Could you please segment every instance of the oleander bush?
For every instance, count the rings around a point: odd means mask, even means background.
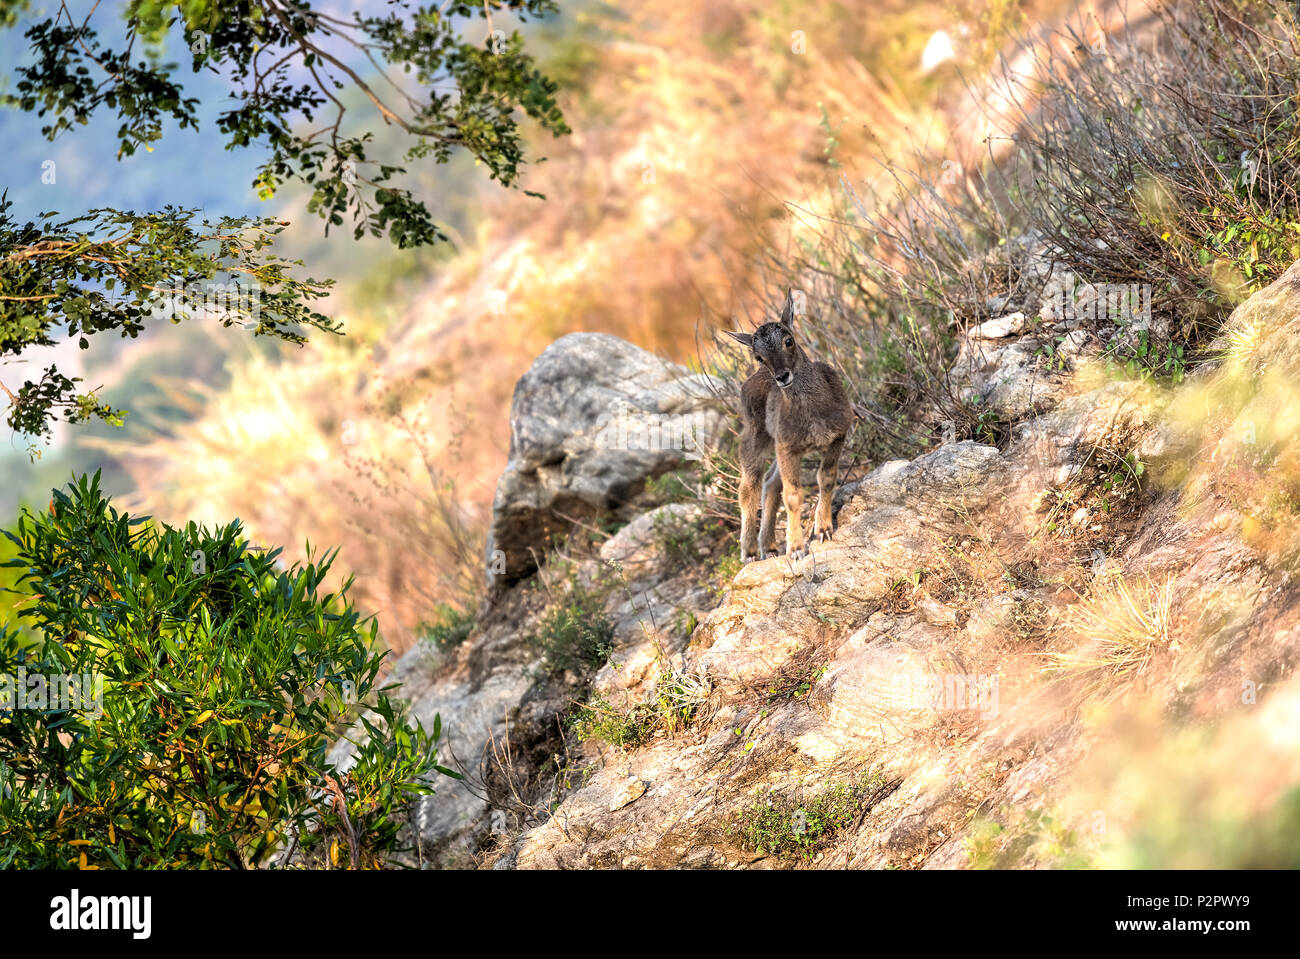
[[[260,550],[245,540],[238,520],[211,531],[192,522],[179,529],[117,511],[101,492],[98,473],[55,492],[47,512],[23,512],[9,538],[20,622],[0,627],[0,868],[257,868],[271,865],[378,866],[396,850],[406,802],[430,791],[429,774],[454,774],[437,763],[439,721],[429,731],[408,721],[404,706],[381,683],[376,621],[359,617],[346,595],[350,582],[332,594],[321,589],[335,555],[284,568],[277,550]],[[356,745],[349,769],[330,761],[329,748],[343,735]]]

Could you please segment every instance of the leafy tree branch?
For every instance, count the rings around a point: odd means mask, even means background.
[[[102,42],[95,22],[105,16],[98,3],[79,21],[62,1],[54,14],[30,26],[25,34],[37,56],[32,64],[18,67],[12,104],[49,120],[41,131],[51,139],[105,110],[117,115],[119,157],[160,140],[167,120],[182,128],[198,128],[198,99],[185,96],[178,65],[161,60],[164,40],[179,23],[190,45],[191,72],[211,71],[230,80],[236,105],[218,115],[217,124],[229,150],[259,144],[270,148],[253,184],[266,199],[291,180],[311,186],[310,209],[332,226],[342,226],[350,213],[355,236],[386,234],[401,248],[446,240],[424,203],[396,182],[408,169],[370,156],[371,134],[345,131],[347,87],[361,92],[381,122],[399,127],[410,139],[403,164],[431,157],[440,165],[463,149],[504,186],[515,187],[527,159],[518,117],[522,113],[557,137],[569,132],[555,99],[556,85],[537,69],[519,33],[493,29],[492,10],[510,12],[522,21],[557,11],[555,0],[486,0],[482,3],[390,4],[384,16],[353,15],[349,21],[323,13],[302,0],[178,0],[131,0],[126,7],[124,44],[112,49]],[[393,73],[414,74],[419,94],[403,90]],[[16,3],[0,7],[0,25],[13,22]],[[485,34],[470,25],[485,20]]]
[[[297,278],[291,269],[302,264],[280,258],[269,249],[286,224],[271,218],[234,217],[198,221],[196,211],[171,208],[145,215],[100,208],[65,220],[50,212],[24,224],[13,219],[8,196],[0,196],[0,361],[18,358],[28,349],[75,337],[81,349],[89,349],[91,336],[107,333],[136,338],[150,320],[182,321],[202,312],[227,326],[238,323],[256,333],[300,344],[309,328],[338,333],[339,326],[311,306],[328,292],[329,282]],[[121,415],[52,366],[15,389],[2,385],[10,401],[8,423],[12,429],[34,436],[48,435],[53,418],[79,422],[95,417],[118,423]]]

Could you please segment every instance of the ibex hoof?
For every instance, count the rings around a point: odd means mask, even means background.
[[[797,549],[791,549],[787,551],[787,556],[793,561],[799,560],[808,554],[806,548],[799,548]]]
[[[825,531],[819,531],[814,534],[815,538],[818,543],[828,542],[832,541],[833,535],[833,530],[827,530]]]

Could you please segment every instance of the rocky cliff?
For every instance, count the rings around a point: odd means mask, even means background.
[[[465,783],[441,783],[419,812],[422,863],[447,866],[546,867],[950,868],[992,866],[1276,864],[1294,852],[1291,792],[1300,774],[1300,685],[1292,672],[1300,646],[1300,593],[1292,574],[1298,550],[1293,371],[1300,353],[1300,264],[1234,312],[1218,352],[1177,385],[1125,378],[1094,359],[1099,344],[1044,314],[971,331],[951,373],[957,386],[1002,398],[1009,428],[1001,446],[955,439],[907,459],[879,464],[840,489],[835,538],[794,563],[783,557],[739,566],[732,504],[718,492],[725,468],[700,451],[719,448],[727,390],[609,337],[567,336],[548,349],[514,392],[511,459],[495,502],[496,584],[464,645],[445,653],[418,646],[396,665],[418,717],[440,714]],[[691,443],[637,430],[690,414]]]

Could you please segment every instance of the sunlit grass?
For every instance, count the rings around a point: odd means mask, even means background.
[[[1258,351],[1263,333],[1262,326],[1258,321],[1251,319],[1226,329],[1224,333],[1225,344],[1224,355],[1228,360],[1239,363],[1250,362]]]
[[[1132,580],[1122,574],[1103,579],[1089,594],[1070,606],[1064,624],[1066,631],[1078,634],[1084,641],[1075,650],[1047,652],[1048,671],[1056,676],[1081,679],[1088,697],[1113,698],[1121,694],[1130,683],[1143,675],[1157,650],[1175,648],[1175,639],[1171,633],[1173,614],[1174,579],[1171,575],[1158,583],[1145,576]]]

